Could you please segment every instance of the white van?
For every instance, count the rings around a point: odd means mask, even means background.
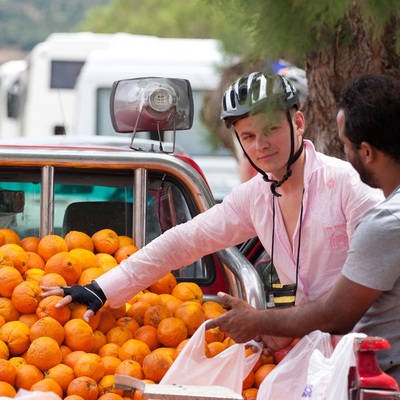
[[[88,57],[77,80],[76,87],[76,107],[71,135],[122,135],[115,132],[112,126],[109,111],[109,101],[112,84],[116,80],[150,76],[177,78],[182,78],[190,81],[193,91],[195,113],[193,126],[190,132],[178,132],[176,140],[200,166],[204,172],[216,199],[219,201],[239,183],[237,160],[222,146],[214,147],[212,135],[202,123],[200,113],[205,92],[216,89],[219,83],[220,77],[219,71],[224,61],[220,42],[212,39],[177,39],[150,37],[146,37],[127,44],[122,44],[109,50],[100,50],[92,52]],[[138,134],[138,137],[157,139],[149,134]],[[166,137],[167,141],[172,141],[172,137]]]

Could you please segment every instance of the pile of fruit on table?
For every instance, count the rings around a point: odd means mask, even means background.
[[[201,288],[193,282],[177,282],[173,274],[169,274],[135,296],[125,305],[118,309],[111,309],[107,304],[87,323],[82,318],[87,306],[75,304],[60,308],[54,306],[62,298],[58,296],[41,297],[41,286],[82,285],[89,283],[137,251],[130,237],[118,235],[108,228],[97,232],[91,237],[82,232],[72,231],[63,237],[49,234],[41,239],[32,236],[21,239],[12,229],[0,228],[0,396],[13,398],[19,389],[34,391],[50,391],[67,400],[102,400],[143,399],[140,391],[128,392],[115,388],[114,373],[124,374],[156,384],[160,381],[186,343],[200,325],[206,320],[217,316],[226,311],[219,303],[204,300]],[[260,383],[276,364],[273,358],[261,357],[243,383],[243,395],[246,400],[255,399]],[[212,357],[230,346],[234,342],[218,329],[211,329],[206,332],[205,351],[208,357]]]

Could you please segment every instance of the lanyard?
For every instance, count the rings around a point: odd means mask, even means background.
[[[296,294],[298,282],[298,277],[299,263],[301,243],[302,222],[303,218],[303,206],[304,190],[303,188],[301,203],[300,216],[299,229],[298,246],[297,250],[296,269],[296,280],[295,284],[294,295]],[[277,196],[272,196],[273,206],[273,214],[272,233],[271,256],[271,264],[273,267],[274,263],[274,253],[275,231],[275,197]],[[270,275],[271,282],[270,280],[271,286],[272,289],[272,272]]]

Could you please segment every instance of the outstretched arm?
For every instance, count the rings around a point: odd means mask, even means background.
[[[318,300],[293,307],[262,310],[257,310],[249,305],[244,301],[230,296],[224,293],[219,293],[220,301],[232,309],[207,323],[207,328],[219,327],[237,342],[246,342],[258,336],[301,337],[315,330],[319,330],[333,334],[341,334],[348,333],[383,292],[368,288],[353,282],[341,275],[338,279],[330,292]]]

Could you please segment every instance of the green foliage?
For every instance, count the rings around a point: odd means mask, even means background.
[[[288,59],[293,58],[304,61],[307,53],[327,50],[335,42],[338,28],[342,20],[347,14],[354,0],[250,0],[202,0],[210,7],[214,7],[225,11],[227,19],[236,25],[238,31],[246,32],[250,37],[254,58],[265,57],[284,57]],[[389,18],[400,18],[400,4],[398,0],[358,0],[363,16],[370,23],[371,31],[377,35],[381,34],[385,24]],[[345,41],[353,40],[341,31],[341,39]]]
[[[13,47],[21,50],[28,51],[39,42],[43,41],[50,33],[57,32],[69,32],[73,31],[76,24],[83,20],[87,9],[96,5],[103,5],[109,2],[109,0],[29,0],[3,0],[1,4],[0,23],[0,30],[2,33],[0,39],[0,47]]]
[[[231,53],[241,53],[250,46],[247,35],[237,31],[236,26],[232,26],[227,20],[223,9],[215,7],[210,7],[202,1],[196,0],[176,0],[172,2],[168,0],[113,0],[105,7],[98,7],[91,9],[85,21],[79,25],[79,29],[107,33],[124,32],[134,34],[151,35],[165,37],[210,38],[219,39],[223,41],[226,50]]]

